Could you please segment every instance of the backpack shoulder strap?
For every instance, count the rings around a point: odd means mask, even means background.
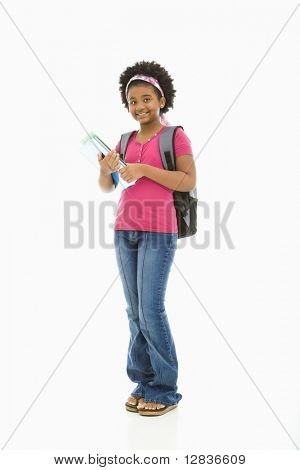
[[[181,128],[184,130],[182,126],[167,126],[166,127],[159,137],[159,146],[163,165],[164,169],[169,170],[176,170],[175,157],[175,147],[174,142],[176,129]]]
[[[128,143],[131,136],[134,132],[137,132],[134,130],[129,132],[128,132],[121,135],[120,148],[120,158],[124,159],[125,153],[127,149]]]
[[[124,157],[128,144],[129,140],[131,136],[135,131],[130,131],[130,132],[122,134],[121,136],[120,145],[120,150],[119,155],[120,153],[120,158],[124,159]],[[119,176],[118,171],[114,171],[116,172],[111,173],[112,178],[115,188],[118,186],[119,180]]]

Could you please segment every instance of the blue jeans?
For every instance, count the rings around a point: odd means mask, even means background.
[[[164,305],[165,293],[170,270],[177,246],[178,233],[168,233],[130,230],[114,230],[114,242],[117,262],[127,305],[126,310],[129,322],[130,338],[127,357],[127,374],[131,381],[138,384],[132,392],[132,396],[143,396],[145,402],[151,402],[169,405],[178,403],[182,396],[177,390],[178,365],[175,346]]]

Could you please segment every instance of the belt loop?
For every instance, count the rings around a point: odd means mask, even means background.
[[[138,232],[134,230],[130,230],[129,236],[130,240],[136,242],[138,238]]]

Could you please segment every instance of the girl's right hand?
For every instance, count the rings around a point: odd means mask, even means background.
[[[100,166],[101,171],[104,175],[108,175],[120,169],[121,168],[121,164],[119,162],[119,154],[114,150],[110,150],[105,157],[104,157],[100,151],[98,154],[98,159]]]

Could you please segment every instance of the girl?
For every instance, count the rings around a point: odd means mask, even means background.
[[[104,157],[99,155],[100,172],[99,183],[101,189],[107,192],[114,189],[111,173],[118,170],[121,178],[130,183],[136,180],[135,184],[128,187],[121,193],[114,229],[114,241],[117,262],[127,305],[126,310],[129,322],[130,338],[127,359],[127,373],[132,382],[137,383],[125,405],[128,411],[133,411],[145,416],[163,414],[175,408],[183,395],[177,392],[178,363],[175,346],[164,305],[165,295],[169,274],[177,246],[178,231],[176,214],[173,197],[173,191],[191,191],[196,185],[196,172],[190,140],[181,128],[176,129],[174,141],[176,160],[176,172],[163,169],[159,148],[159,136],[168,124],[164,115],[173,105],[174,95],[173,80],[162,66],[155,62],[140,61],[127,68],[121,75],[119,81],[122,102],[135,121],[139,122],[139,129],[130,137],[125,157],[127,168],[122,168],[119,162],[120,143]]]

